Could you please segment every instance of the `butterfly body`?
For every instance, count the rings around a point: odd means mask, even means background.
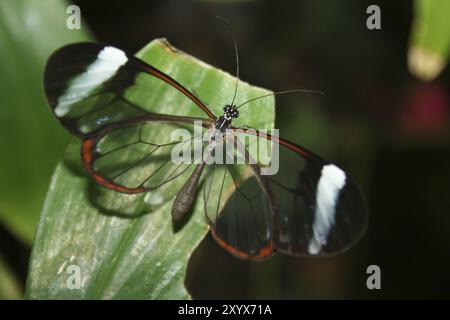
[[[221,133],[225,133],[226,130],[231,128],[231,126],[233,119],[235,119],[239,117],[239,113],[235,106],[227,105],[223,108],[223,114],[216,120],[215,124],[215,128],[221,132]]]

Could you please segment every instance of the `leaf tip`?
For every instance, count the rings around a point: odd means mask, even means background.
[[[437,53],[423,47],[417,46],[412,46],[408,52],[408,66],[410,73],[419,79],[423,81],[430,81],[436,78],[440,73],[443,69],[445,65],[445,60]]]

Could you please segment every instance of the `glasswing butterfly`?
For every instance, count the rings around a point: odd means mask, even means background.
[[[197,198],[202,201],[207,221],[214,239],[230,253],[240,258],[254,260],[266,258],[277,252],[297,256],[325,256],[339,253],[347,249],[361,237],[367,224],[367,214],[363,197],[352,179],[342,169],[299,145],[259,130],[243,130],[243,138],[256,137],[279,145],[279,171],[274,175],[262,175],[264,166],[257,161],[247,161],[255,156],[249,152],[249,142],[228,138],[241,129],[232,125],[239,116],[239,108],[266,95],[235,105],[239,74],[239,66],[236,42],[233,37],[236,54],[237,77],[232,103],[224,104],[222,116],[215,115],[207,105],[181,84],[167,74],[120,49],[99,43],[80,43],[67,45],[56,51],[48,60],[44,75],[45,94],[54,115],[69,132],[82,139],[81,159],[85,169],[93,180],[104,187],[126,194],[151,193],[160,188],[178,188],[172,208],[172,220],[176,223],[185,216]],[[163,90],[176,90],[203,112],[203,118],[183,115],[183,106],[174,106],[174,115],[152,112],[131,99],[127,92],[134,89],[150,91]],[[175,148],[187,150],[196,143],[205,149],[218,141],[232,140],[235,147],[233,156],[244,158],[246,163],[223,164],[206,162],[204,158],[197,158],[195,163],[174,163],[170,156]],[[170,133],[181,128],[192,133],[199,129],[202,134],[182,140],[173,137]],[[309,90],[291,90],[273,94],[281,94]],[[153,101],[157,103],[170,104],[170,101]],[[209,133],[209,139],[203,140],[204,133]]]

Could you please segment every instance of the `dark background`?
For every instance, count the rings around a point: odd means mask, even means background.
[[[236,259],[221,249],[209,235],[197,249],[188,268],[187,286],[194,298],[286,298],[290,299],[323,298],[450,298],[450,214],[449,73],[448,68],[434,81],[426,83],[418,81],[408,72],[406,59],[413,12],[412,2],[407,1],[216,1],[98,1],[73,1],[81,7],[83,23],[87,23],[96,39],[135,52],[154,38],[165,37],[176,47],[208,63],[234,73],[234,54],[230,35],[215,15],[223,16],[233,28],[239,45],[241,77],[244,81],[276,91],[297,88],[322,90],[326,96],[294,95],[277,98],[276,123],[282,135],[334,161],[346,169],[360,185],[369,205],[370,219],[368,230],[360,242],[349,251],[336,257],[319,259],[290,257],[278,255],[266,261],[253,263]],[[0,229],[0,242],[10,244],[5,251],[24,284],[26,275],[28,250],[4,229]],[[381,290],[369,291],[366,286],[366,267],[373,264],[381,266]],[[382,13],[381,30],[367,30],[366,25],[368,4],[379,4]]]

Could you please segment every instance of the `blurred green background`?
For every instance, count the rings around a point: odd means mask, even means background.
[[[241,79],[275,91],[297,88],[322,90],[326,96],[297,95],[277,98],[276,119],[282,135],[341,165],[358,181],[367,199],[370,212],[369,229],[361,241],[349,251],[333,258],[317,259],[294,258],[278,255],[267,261],[254,263],[238,260],[224,251],[208,236],[196,250],[189,264],[186,285],[194,298],[450,298],[450,75],[446,63],[450,47],[449,0],[402,1],[262,1],[73,1],[81,8],[82,30],[69,30],[65,27],[67,2],[54,0],[0,0],[0,240],[0,298],[20,298],[23,294],[32,239],[54,166],[62,154],[68,135],[52,116],[44,100],[41,77],[44,64],[49,54],[63,44],[91,38],[135,52],[154,38],[165,37],[176,47],[202,60],[233,73],[234,59],[230,35],[213,16],[219,15],[227,19],[237,36],[240,53]],[[372,264],[380,265],[382,275],[382,290],[369,291],[366,287],[366,267]],[[381,9],[381,30],[368,30],[366,7],[376,3]]]

